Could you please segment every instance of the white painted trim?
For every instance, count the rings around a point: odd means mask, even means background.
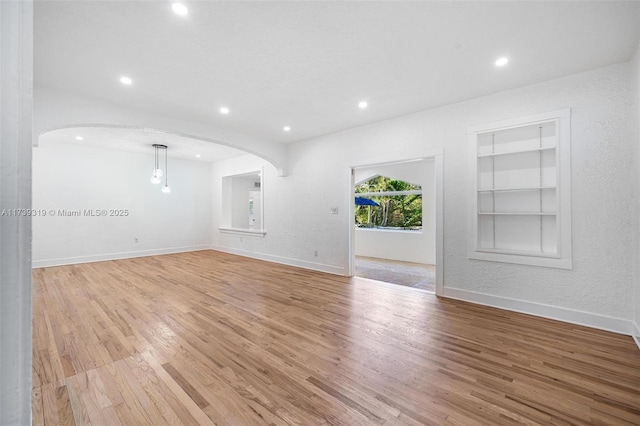
[[[141,257],[197,251],[206,250],[210,249],[210,244],[202,245],[179,247],[166,248],[128,252],[124,252],[103,254],[54,259],[34,260],[32,263],[32,268],[36,268],[57,266],[105,261]]]
[[[267,234],[265,230],[255,230],[240,228],[222,227],[218,227],[219,231],[223,233],[235,234],[252,236],[263,237]]]
[[[504,252],[498,253],[480,250],[474,250],[468,252],[468,258],[472,260],[488,261],[535,266],[564,269],[572,269],[572,260],[555,257],[545,257],[535,254],[519,254]]]
[[[445,297],[522,313],[570,323],[627,335],[632,335],[633,331],[633,323],[632,321],[600,315],[582,311],[508,298],[453,288],[445,288],[443,296]]]
[[[415,235],[419,235],[423,233],[421,229],[412,230],[410,229],[404,229],[382,228],[374,228],[358,227],[354,227],[359,231],[373,232],[390,233],[401,233]]]
[[[348,271],[341,267],[305,261],[297,259],[278,256],[268,254],[237,249],[214,245],[209,248],[216,251],[217,251],[265,261],[276,263],[317,271],[343,276],[348,276]]]
[[[348,244],[347,268],[349,277],[353,277],[355,274],[355,243],[356,239],[355,214],[355,203],[350,201],[349,202],[349,206],[348,213],[349,211],[348,221],[349,227]],[[348,169],[350,174],[349,198],[347,199],[351,200],[353,196],[350,194],[354,192],[356,182],[355,181],[355,175],[356,169],[352,167]]]
[[[356,191],[353,195],[356,197],[363,197],[386,196],[391,196],[414,195],[422,195],[423,191],[421,190],[407,190],[405,191],[392,191],[376,192],[372,192],[358,193]]]
[[[559,118],[564,118],[566,119],[571,117],[571,112],[570,108],[564,108],[559,110],[531,115],[522,117],[518,117],[489,123],[472,126],[468,127],[468,134],[472,135],[476,133],[483,133],[493,131],[502,130],[515,127],[519,127],[523,125],[523,123],[528,124],[533,124],[539,122],[543,122]]]
[[[640,327],[636,322],[632,322],[633,329],[632,336],[635,342],[639,349],[640,349]]]
[[[349,168],[354,169],[367,168],[386,165],[407,163],[420,161],[432,159],[437,156],[444,154],[444,148],[440,147],[436,148],[432,148],[425,151],[423,155],[416,157],[409,158],[396,160],[392,160],[376,163],[369,163],[365,164],[353,165]]]
[[[436,210],[436,283],[435,294],[439,296],[443,294],[444,288],[444,215],[444,152],[434,157],[435,164],[434,171],[435,176]]]

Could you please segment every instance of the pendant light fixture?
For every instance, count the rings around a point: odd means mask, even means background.
[[[167,149],[166,145],[153,144],[155,151],[155,159],[153,172],[152,176],[150,180],[153,184],[161,184],[161,177],[163,176],[163,172],[159,166],[159,156],[158,149]]]
[[[165,179],[165,183],[162,189],[162,193],[170,193],[171,190],[168,184],[168,148],[166,145],[158,144],[152,144],[155,151],[155,157],[154,168],[152,176],[150,180],[152,184],[160,184],[162,181],[161,177],[164,175]],[[159,158],[159,150],[164,150],[165,154],[165,167],[164,171],[160,169]]]
[[[165,145],[164,151],[165,149],[165,174],[164,172],[165,180],[165,184],[161,191],[164,193],[168,193],[172,192],[168,184],[168,149]]]

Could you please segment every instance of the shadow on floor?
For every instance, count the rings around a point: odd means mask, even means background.
[[[376,280],[399,285],[422,289],[428,291],[435,292],[435,265],[430,265],[384,259],[356,256],[355,265],[355,276]]]

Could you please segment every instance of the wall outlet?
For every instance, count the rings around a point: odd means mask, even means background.
[[[137,243],[135,244],[139,243],[139,238],[138,237],[134,237],[134,243]]]
[[[330,214],[338,214],[338,207],[331,207],[330,210]]]
[[[317,257],[318,256],[318,252],[316,249],[314,252],[314,257]]]
[[[241,235],[240,240],[241,244],[243,242],[243,238]]]

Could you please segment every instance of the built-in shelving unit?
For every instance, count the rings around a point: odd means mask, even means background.
[[[476,127],[470,130],[472,176],[474,191],[472,222],[473,235],[470,241],[470,258],[566,268],[571,268],[570,245],[570,186],[569,109],[553,113]]]

